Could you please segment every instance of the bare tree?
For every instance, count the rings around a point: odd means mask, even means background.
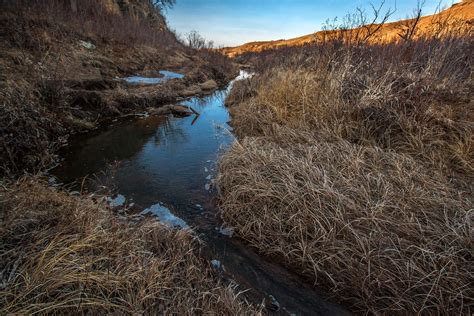
[[[206,47],[206,41],[197,31],[193,30],[186,35],[186,41],[188,46],[194,49],[202,49]]]
[[[416,34],[417,29],[422,16],[422,11],[425,4],[425,0],[418,0],[417,2],[417,6],[414,10],[413,12],[413,16],[409,19],[408,18],[402,26],[401,24],[400,30],[398,34],[402,40],[407,41],[409,41],[413,39]]]

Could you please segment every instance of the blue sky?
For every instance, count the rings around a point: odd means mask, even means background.
[[[170,27],[174,29],[181,34],[185,34],[192,30],[196,30],[208,40],[213,40],[217,46],[236,46],[250,41],[273,40],[301,36],[320,30],[326,20],[336,17],[342,17],[347,13],[352,12],[358,7],[370,10],[370,3],[379,4],[381,0],[248,0],[177,0],[175,7],[167,11],[166,14]],[[413,10],[416,5],[416,0],[386,0],[386,8],[394,8],[396,3],[397,10],[390,20],[406,18]],[[430,14],[434,12],[439,0],[426,0],[424,14]],[[441,0],[443,5],[448,5],[459,1],[453,0]]]

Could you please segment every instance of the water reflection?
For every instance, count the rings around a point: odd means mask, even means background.
[[[183,74],[176,73],[174,72],[162,70],[158,72],[163,76],[161,77],[151,77],[133,76],[120,79],[130,84],[156,84],[163,83],[171,79],[179,79],[184,78]]]
[[[220,151],[231,143],[234,138],[228,131],[229,114],[223,104],[226,91],[219,91],[213,95],[203,98],[194,98],[186,102],[200,113],[199,117],[193,116],[182,118],[177,118],[170,116],[152,116],[145,118],[139,118],[109,126],[106,130],[91,136],[80,137],[72,141],[65,154],[65,161],[52,172],[65,183],[70,182],[94,173],[100,182],[116,188],[117,192],[146,208],[159,202],[169,205],[185,216],[189,205],[207,205],[211,197],[206,187],[210,182],[210,174],[214,172],[214,164]],[[112,163],[114,167],[112,173],[108,168]]]

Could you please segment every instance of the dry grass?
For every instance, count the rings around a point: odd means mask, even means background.
[[[308,277],[317,285],[331,292],[335,300],[349,305],[354,312],[377,314],[407,313],[446,314],[470,314],[474,306],[472,255],[472,219],[474,164],[474,137],[471,36],[458,38],[428,39],[378,46],[340,46],[329,43],[317,46],[263,54],[258,66],[259,74],[248,81],[234,86],[228,102],[239,141],[222,158],[219,178],[221,215],[227,224],[236,228],[238,235],[266,254],[280,257],[291,269]]]
[[[29,168],[33,166],[43,168],[51,164],[54,158],[52,153],[58,146],[50,141],[53,134],[57,137],[64,133],[64,128],[51,114],[47,115],[47,110],[41,105],[31,86],[23,82],[14,83],[10,81],[0,92],[0,120],[3,124],[0,128],[0,175],[6,175],[14,173],[20,173],[25,166]]]
[[[410,44],[403,46],[372,47],[356,49],[321,47],[317,55],[301,58],[302,54],[287,56],[288,64],[264,69],[262,73],[247,83],[238,85],[231,93],[228,104],[232,103],[233,124],[239,136],[253,136],[264,135],[270,132],[273,124],[280,124],[300,130],[316,130],[359,144],[378,147],[412,155],[437,169],[461,173],[472,176],[474,171],[474,123],[472,113],[473,105],[472,56],[468,53],[473,41],[469,38],[462,40],[457,39]],[[406,62],[400,53],[413,50],[430,51],[426,56],[414,55]]]
[[[73,313],[96,314],[104,313],[149,314],[248,314],[257,312],[237,297],[232,288],[219,282],[206,262],[199,255],[199,243],[189,232],[169,230],[156,222],[133,224],[117,221],[106,207],[87,198],[76,198],[47,187],[36,180],[25,180],[0,190],[0,212],[1,266],[0,309],[2,314],[66,314]]]
[[[272,142],[266,138],[246,138],[241,145],[237,144],[221,160],[219,181],[222,217],[230,225],[237,228],[237,233],[265,254],[281,256],[294,270],[309,276],[317,284],[330,290],[338,300],[350,305],[353,310],[378,314],[398,311],[452,314],[467,313],[472,307],[473,292],[471,286],[473,271],[470,247],[472,240],[472,210],[465,194],[456,192],[443,176],[426,169],[408,156],[391,153],[375,148],[351,144],[346,141],[327,142],[307,137],[301,138],[311,142],[284,146]],[[294,136],[280,131],[280,137],[294,140]]]

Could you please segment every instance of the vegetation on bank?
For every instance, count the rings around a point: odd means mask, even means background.
[[[105,204],[85,197],[73,197],[50,187],[36,179],[24,179],[15,184],[0,188],[0,239],[1,243],[0,260],[1,281],[0,294],[0,310],[2,314],[62,314],[73,313],[98,314],[102,313],[137,314],[178,314],[183,315],[206,314],[226,315],[235,314],[254,314],[258,312],[236,295],[232,286],[222,284],[210,266],[199,253],[200,243],[190,232],[172,230],[153,220],[139,223],[118,219]]]
[[[415,313],[468,314],[473,309],[472,220],[474,165],[474,141],[472,56],[473,36],[471,28],[446,28],[441,36],[429,36],[372,46],[369,41],[353,43],[342,38],[303,47],[288,47],[250,55],[258,75],[235,85],[227,102],[232,115],[232,124],[240,140],[222,157],[217,181],[220,191],[221,216],[228,226],[235,227],[237,234],[263,253],[282,259],[294,271],[310,278],[316,285],[328,291],[335,300],[349,306],[352,311],[375,314],[400,312]]]

